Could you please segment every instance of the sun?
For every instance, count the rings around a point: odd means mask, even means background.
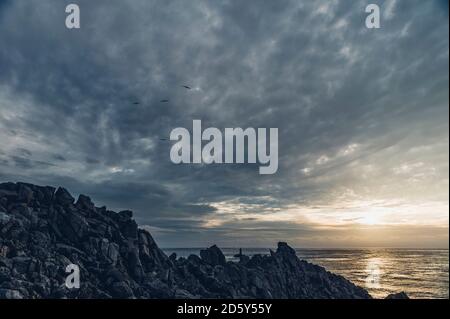
[[[373,213],[370,213],[365,216],[360,218],[359,221],[359,223],[366,225],[377,225],[381,223],[380,217]]]

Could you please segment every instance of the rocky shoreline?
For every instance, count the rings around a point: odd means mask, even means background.
[[[270,255],[240,256],[240,262],[227,262],[217,245],[201,251],[200,256],[192,255],[187,258],[179,258],[174,254],[166,256],[146,230],[139,228],[130,211],[113,212],[104,207],[96,207],[89,197],[81,194],[76,201],[66,189],[22,183],[1,183],[0,188],[0,299],[43,298],[186,298],[270,298],[371,299],[369,293],[364,289],[355,285],[341,276],[330,273],[324,268],[299,259],[294,250],[285,243],[279,243],[276,251],[271,251]],[[76,264],[80,270],[80,288],[67,289],[65,282],[67,277],[66,266]],[[388,296],[393,299],[408,298],[404,293]]]

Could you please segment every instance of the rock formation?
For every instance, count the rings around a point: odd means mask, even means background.
[[[0,187],[0,298],[362,298],[371,298],[367,291],[354,285],[343,277],[330,273],[323,268],[299,259],[292,248],[285,243],[279,243],[277,251],[271,251],[269,255],[241,256],[240,262],[227,262],[221,250],[216,246],[201,251],[200,256],[192,255],[187,258],[177,258],[174,254],[168,257],[160,250],[150,234],[145,230],[139,228],[130,211],[113,212],[103,207],[96,207],[88,196],[80,195],[77,202],[65,188],[44,187],[23,183],[2,183]],[[81,284],[79,289],[70,289],[65,286],[66,268],[70,264],[79,265]]]
[[[389,294],[385,299],[409,299],[408,295],[404,292],[400,292],[400,293]]]

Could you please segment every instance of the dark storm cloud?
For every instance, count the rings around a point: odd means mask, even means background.
[[[226,1],[77,1],[81,8],[81,30],[69,30],[64,27],[66,1],[47,0],[34,3],[22,1],[0,1],[0,136],[2,140],[0,176],[4,179],[63,185],[77,193],[87,193],[97,201],[117,209],[133,208],[140,222],[157,228],[163,242],[181,242],[186,234],[215,234],[218,240],[251,233],[244,225],[257,222],[236,220],[223,213],[231,205],[236,210],[263,215],[295,205],[313,205],[318,202],[335,202],[350,192],[356,196],[396,194],[405,188],[403,181],[427,173],[422,187],[410,186],[409,194],[449,201],[444,193],[448,185],[448,149],[448,13],[439,1],[377,1],[382,7],[383,17],[381,30],[367,30],[364,25],[366,1],[248,1],[241,3]],[[204,127],[279,127],[280,168],[275,176],[260,176],[255,165],[175,166],[169,160],[170,141],[163,141],[174,127],[191,127],[193,119],[201,119]],[[287,228],[275,222],[266,222],[266,239],[276,240],[299,232],[303,225]],[[315,226],[305,223],[304,227],[321,234]],[[222,223],[211,226],[205,222],[215,219]],[[414,151],[421,147],[429,147],[423,151]]]
[[[18,148],[17,150],[19,154],[21,154],[26,157],[28,157],[32,156],[32,152],[24,148]]]
[[[53,164],[47,162],[39,161],[32,160],[28,158],[19,156],[11,156],[10,158],[11,162],[13,162],[16,167],[20,169],[41,168],[46,168],[50,166],[53,166]]]
[[[53,156],[53,160],[54,159],[58,161],[66,161],[66,158],[63,156],[58,154],[54,154]]]

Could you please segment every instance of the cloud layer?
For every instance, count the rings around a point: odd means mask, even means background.
[[[449,80],[448,3],[444,1],[377,1],[382,9],[381,30],[365,29],[365,7],[370,1],[247,1],[238,4],[232,1],[77,1],[81,9],[81,30],[69,30],[64,27],[66,1],[45,0],[33,4],[23,1],[0,1],[0,180],[20,180],[43,184],[62,185],[76,192],[89,194],[98,202],[116,209],[133,208],[139,222],[149,228],[164,246],[203,246],[214,242],[224,245],[265,246],[283,238],[301,246],[348,246],[371,245],[404,246],[448,246]],[[204,127],[279,127],[279,170],[275,176],[260,176],[256,165],[173,165],[169,156],[171,142],[164,140],[175,127],[191,127],[193,119],[201,119]]]

